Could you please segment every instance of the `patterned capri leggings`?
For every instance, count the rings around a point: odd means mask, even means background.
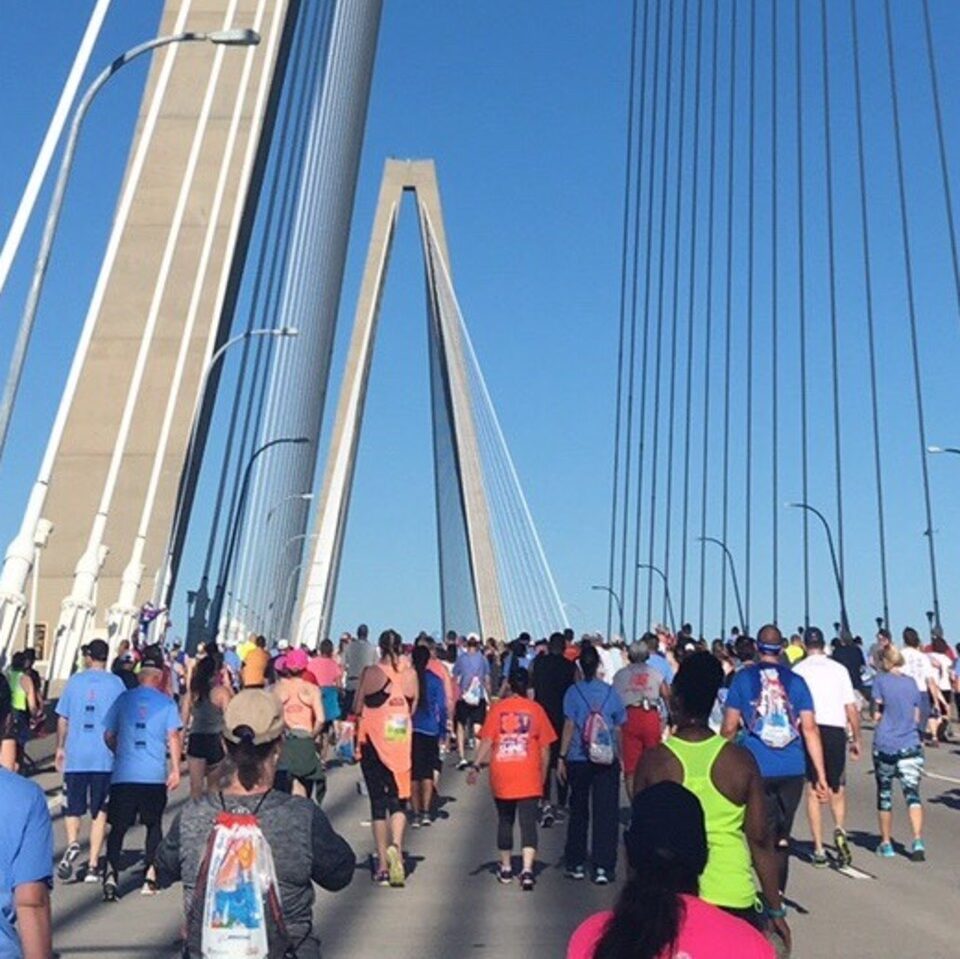
[[[916,746],[891,754],[881,752],[875,750],[873,754],[874,767],[877,789],[877,809],[882,812],[892,811],[892,793],[894,780],[899,778],[906,805],[909,807],[921,805],[919,787],[924,761],[922,747]]]

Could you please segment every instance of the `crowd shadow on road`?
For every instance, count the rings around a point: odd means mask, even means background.
[[[490,860],[480,864],[468,873],[472,878],[485,873],[495,877],[498,873],[500,865],[499,860]],[[541,874],[552,868],[557,869],[561,868],[562,863],[551,864],[535,859],[533,870],[534,877],[539,878]],[[519,878],[522,871],[522,856],[516,855],[511,857],[511,868],[515,878]]]
[[[950,789],[928,800],[931,805],[942,805],[953,810],[960,810],[960,789]]]

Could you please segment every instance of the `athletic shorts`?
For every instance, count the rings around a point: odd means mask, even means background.
[[[432,780],[434,773],[440,768],[439,737],[414,731],[412,739],[412,777],[414,781]]]
[[[209,766],[215,766],[223,760],[225,755],[221,735],[214,733],[191,733],[188,738],[187,751],[187,757],[205,760]]]
[[[790,838],[793,822],[803,792],[804,776],[797,776],[764,778],[763,783],[765,796],[766,814],[769,833],[777,844],[786,844]]]
[[[826,779],[827,784],[830,790],[835,793],[845,785],[845,776],[847,741],[846,730],[840,727],[819,725],[819,729],[821,738]],[[816,773],[808,755],[806,765],[808,782],[816,783]]]
[[[455,709],[455,721],[457,725],[461,725],[468,728],[468,732],[471,726],[476,725],[482,725],[485,721],[487,709],[486,701],[482,701],[475,705],[469,704],[462,699],[457,701]]]
[[[142,825],[149,827],[160,823],[167,804],[167,790],[165,784],[143,783],[119,783],[111,785],[110,800],[108,808],[108,821],[111,826],[117,828],[130,828],[139,820]]]
[[[63,775],[67,800],[66,815],[72,817],[81,817],[89,811],[92,818],[96,818],[107,806],[108,795],[110,791],[111,772],[68,772]]]
[[[655,709],[644,709],[638,705],[626,708],[626,721],[622,729],[623,760],[625,775],[630,782],[644,752],[660,745],[661,739],[661,725],[659,712]]]

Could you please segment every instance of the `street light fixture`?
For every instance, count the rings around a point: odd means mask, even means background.
[[[28,348],[34,325],[54,239],[62,210],[67,184],[72,167],[81,126],[92,102],[100,90],[122,67],[145,53],[164,46],[186,42],[209,42],[216,45],[239,46],[253,46],[260,42],[260,35],[252,29],[231,29],[206,33],[188,32],[154,38],[131,48],[112,61],[90,84],[79,101],[72,120],[47,216],[28,294],[15,343],[0,405],[0,460],[3,454]]]
[[[590,588],[595,591],[603,591],[608,593],[614,600],[618,608],[620,629],[620,635],[622,640],[626,641],[623,605],[619,594],[611,587],[599,585],[594,585]]]
[[[197,394],[198,399],[193,416],[171,524],[164,553],[163,565],[157,576],[154,605],[169,609],[172,580],[171,575],[173,556],[181,525],[186,488],[193,469],[197,432],[210,377],[217,365],[232,346],[255,337],[291,338],[299,335],[299,330],[291,327],[250,329],[229,339],[212,354],[203,372]]]
[[[266,442],[254,451],[247,462],[241,483],[240,491],[229,534],[227,550],[220,572],[211,607],[208,623],[215,633],[219,628],[219,620],[223,606],[224,592],[229,575],[241,523],[253,467],[260,456],[268,450],[279,445],[303,445],[311,442],[307,436],[299,437],[282,437]]]
[[[673,606],[667,578],[664,572],[658,567],[654,565],[645,563],[637,563],[638,569],[645,569],[654,572],[662,579],[664,586],[664,592],[666,603],[670,618],[671,628],[672,635],[676,636],[676,624]]]
[[[732,583],[734,590],[741,630],[744,635],[749,635],[748,626],[745,618],[744,613],[734,559],[728,547],[722,540],[712,537],[703,536],[696,539],[700,542],[710,542],[720,547],[725,555],[725,562],[729,564],[731,575]],[[726,624],[724,624],[724,632],[726,629]]]
[[[960,455],[960,448],[953,447],[927,446],[927,452],[931,454],[941,454],[946,453]]]
[[[831,527],[825,516],[817,509],[805,503],[795,502],[784,504],[789,508],[800,509],[811,513],[817,517],[825,530],[835,579],[840,602],[841,622],[841,628],[843,632],[849,634],[850,630],[845,597],[844,585],[840,570],[834,543]]]

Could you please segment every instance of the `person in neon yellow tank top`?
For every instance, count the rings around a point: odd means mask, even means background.
[[[707,866],[700,878],[700,898],[751,923],[762,932],[771,926],[789,950],[791,940],[777,879],[777,863],[774,842],[767,827],[764,794],[759,768],[749,751],[714,734],[707,723],[724,675],[718,659],[704,651],[685,658],[674,680],[671,703],[673,734],[664,744],[643,754],[634,779],[635,794],[653,784],[667,780],[687,787],[699,800],[704,810],[709,852]],[[763,895],[760,903],[754,881],[755,870]]]

